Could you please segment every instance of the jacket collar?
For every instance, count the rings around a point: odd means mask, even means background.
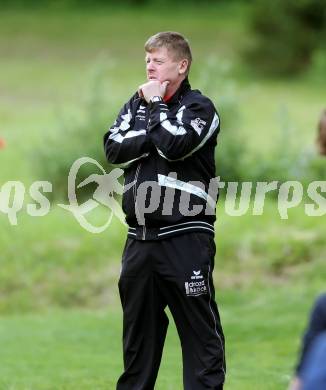
[[[172,97],[165,103],[169,104],[173,104],[179,101],[186,92],[191,89],[191,87],[187,76],[181,83],[179,87]]]

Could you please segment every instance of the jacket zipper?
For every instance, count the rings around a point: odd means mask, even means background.
[[[137,211],[139,216],[139,213],[140,215],[137,205],[137,182],[141,166],[141,162],[139,162],[139,163],[136,170],[135,177],[134,181],[135,181],[133,192],[135,207],[135,213],[137,217]],[[142,236],[142,240],[145,240],[146,234],[146,227],[144,224],[143,229]],[[147,128],[147,132],[150,123],[150,119],[148,119]]]
[[[146,227],[144,224],[143,229],[142,236],[142,240],[145,240],[146,236]],[[150,118],[148,118],[146,130],[148,133],[150,122]],[[148,116],[148,111],[147,114]]]
[[[134,202],[135,206],[135,209],[136,219],[138,214],[138,216],[140,215],[139,210],[137,206],[137,183],[140,170],[141,166],[141,162],[139,162],[139,163],[136,170],[134,182],[133,191]],[[143,237],[142,239],[144,239]]]

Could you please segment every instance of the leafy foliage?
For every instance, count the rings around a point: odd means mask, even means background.
[[[326,9],[324,0],[276,0],[272,2],[268,2],[263,0],[257,0],[253,9],[251,21],[251,26],[254,33],[253,41],[251,47],[248,51],[247,58],[251,65],[262,73],[274,75],[293,75],[306,69],[311,63],[314,52],[322,43],[325,39],[326,33]]]

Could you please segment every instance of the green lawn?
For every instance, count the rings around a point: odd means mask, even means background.
[[[114,389],[115,382],[122,368],[121,339],[121,311],[109,304],[106,310],[96,311],[75,310],[65,311],[52,310],[36,314],[2,316],[0,328],[1,389],[23,390],[60,389]],[[280,286],[276,289],[272,285],[265,288],[263,292],[258,290],[228,289],[217,293],[227,340],[227,353],[228,375],[226,389],[239,390],[284,389],[290,379],[299,343],[298,335],[302,332],[312,297],[311,292],[294,286]],[[171,320],[156,389],[182,389],[181,351],[174,324]]]

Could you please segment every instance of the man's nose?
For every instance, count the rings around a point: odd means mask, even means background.
[[[154,63],[152,62],[148,62],[147,65],[147,69],[148,71],[156,69],[154,67]]]

